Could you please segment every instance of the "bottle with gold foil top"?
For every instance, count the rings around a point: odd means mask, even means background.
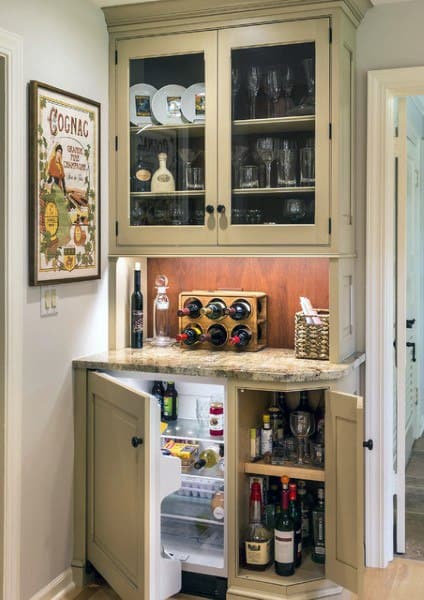
[[[171,172],[166,168],[167,154],[165,153],[159,153],[158,157],[159,163],[159,167],[153,175],[151,185],[151,191],[155,193],[166,193],[175,191],[175,181],[173,176]]]

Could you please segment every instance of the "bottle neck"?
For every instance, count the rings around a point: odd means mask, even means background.
[[[288,490],[284,489],[283,488],[282,495],[282,509],[284,510],[288,510],[289,506],[289,497]]]
[[[137,270],[135,270],[134,273],[134,291],[138,292],[139,290],[140,292],[141,282],[141,272]]]

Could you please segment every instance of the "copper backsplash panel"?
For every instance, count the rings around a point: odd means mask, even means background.
[[[270,347],[294,348],[294,320],[295,312],[300,310],[299,299],[301,295],[309,297],[314,306],[320,308],[329,308],[329,259],[323,258],[196,258],[149,258],[147,273],[148,298],[145,310],[149,311],[149,328],[148,335],[152,336],[152,307],[154,296],[154,284],[155,276],[162,273],[168,276],[170,286],[168,291],[170,300],[170,335],[177,335],[178,319],[176,312],[178,305],[178,296],[180,292],[195,289],[229,289],[242,288],[248,290],[265,292],[269,296],[268,313],[268,343]]]

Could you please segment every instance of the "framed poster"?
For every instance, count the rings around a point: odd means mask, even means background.
[[[100,278],[100,104],[96,102],[32,80],[29,85],[29,228],[29,273],[30,285],[45,285]]]

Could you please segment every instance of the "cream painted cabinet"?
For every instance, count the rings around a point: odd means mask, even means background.
[[[111,25],[111,52],[112,127],[111,146],[111,209],[110,254],[223,254],[310,253],[340,255],[354,251],[352,192],[352,114],[354,30],[358,18],[340,2],[307,4],[295,9],[283,0],[267,11],[251,2],[248,16],[239,12],[237,4],[221,12],[200,1],[188,16],[187,8],[179,0],[173,3],[170,16],[152,17],[139,26]]]

